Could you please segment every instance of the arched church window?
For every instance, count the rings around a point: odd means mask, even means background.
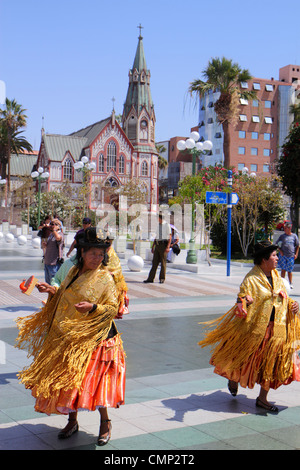
[[[70,158],[66,159],[63,165],[63,180],[73,181],[72,180],[72,162]]]
[[[141,172],[142,176],[148,176],[148,163],[145,161],[142,162]]]
[[[121,155],[119,161],[119,173],[122,174],[124,173],[125,169],[125,162],[124,157],[125,156]]]
[[[111,141],[110,141],[107,148],[107,171],[110,171],[112,168],[115,172],[116,170],[116,157],[117,151],[115,142]]]
[[[99,172],[104,172],[104,156],[105,155],[101,154],[99,156]]]
[[[128,138],[131,139],[136,139],[136,133],[137,125],[136,121],[135,116],[131,116],[128,122]]]
[[[142,119],[140,126],[141,130],[141,139],[146,140],[148,140],[148,123],[146,119]]]

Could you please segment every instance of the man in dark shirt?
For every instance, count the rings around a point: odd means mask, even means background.
[[[46,248],[45,253],[44,260],[44,264],[45,280],[49,285],[52,279],[58,270],[61,264],[59,261],[63,256],[64,237],[63,233],[61,229],[61,222],[57,219],[53,219],[50,224],[51,232],[47,240]]]

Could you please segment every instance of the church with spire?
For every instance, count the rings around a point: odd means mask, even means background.
[[[147,68],[141,32],[143,27],[139,26],[140,31],[137,48],[132,67],[129,72],[129,81],[127,94],[124,104],[121,122],[116,119],[114,107],[111,116],[67,135],[49,134],[42,131],[40,148],[36,167],[43,167],[50,175],[48,180],[42,183],[42,191],[50,191],[59,190],[61,184],[67,181],[73,189],[74,199],[78,198],[83,179],[83,172],[76,169],[80,160],[91,172],[89,181],[90,187],[88,204],[91,210],[101,209],[104,204],[117,204],[119,194],[122,187],[132,181],[133,185],[138,183],[140,189],[146,197],[148,208],[151,212],[156,212],[158,203],[158,155],[155,145],[155,115],[150,86],[150,72]]]

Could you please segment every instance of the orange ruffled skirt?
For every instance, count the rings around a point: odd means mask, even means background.
[[[33,387],[32,394],[36,399],[35,410],[49,415],[53,413],[58,414],[67,414],[74,411],[83,410],[93,411],[100,407],[112,407],[117,408],[125,402],[125,378],[126,374],[125,355],[119,334],[111,338],[103,341],[97,349],[93,353],[82,382],[81,391],[77,389],[69,390],[59,390],[50,397],[46,398],[41,396],[37,397]]]

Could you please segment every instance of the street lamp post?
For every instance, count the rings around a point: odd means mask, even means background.
[[[177,142],[177,149],[181,151],[188,150],[192,155],[192,176],[195,176],[196,172],[196,158],[202,154],[206,154],[211,151],[213,146],[212,142],[208,140],[203,142],[199,141],[200,136],[198,132],[195,131],[191,133],[189,138],[185,140],[181,140]],[[187,253],[186,262],[188,264],[197,264],[197,254],[195,248],[195,188],[193,185],[192,192],[192,207],[191,230],[191,237],[189,242],[190,248]]]
[[[31,173],[31,177],[32,177],[34,181],[38,181],[38,220],[37,225],[39,228],[40,224],[40,207],[41,187],[41,181],[45,180],[49,178],[49,172],[44,172],[44,169],[41,167],[39,167],[38,170]]]
[[[96,165],[95,162],[89,162],[89,161],[88,157],[84,156],[83,156],[80,161],[76,162],[74,165],[74,169],[77,171],[83,171],[83,184],[85,188],[86,186],[86,174],[95,170],[96,169]],[[90,206],[90,198],[89,196],[88,207],[89,208]],[[90,180],[89,178],[89,182],[90,184]],[[84,196],[86,195],[85,193]]]

